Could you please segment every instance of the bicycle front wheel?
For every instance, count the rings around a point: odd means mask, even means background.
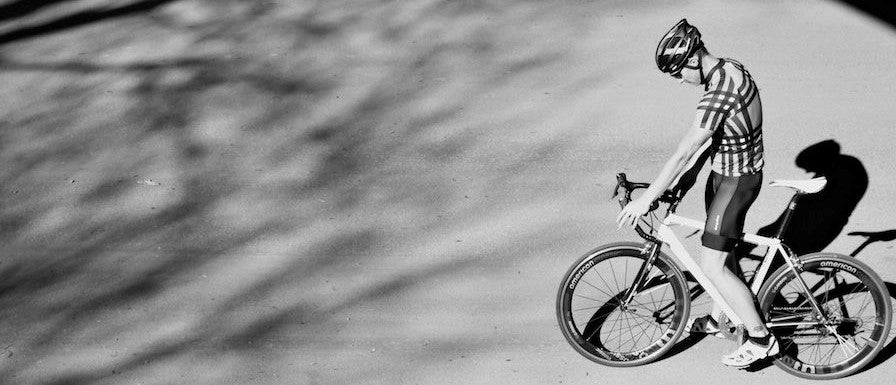
[[[643,287],[626,302],[624,298],[648,256],[643,250],[644,244],[628,243],[617,243],[595,249],[581,257],[565,275],[557,297],[557,317],[564,336],[574,349],[587,358],[601,364],[611,366],[633,366],[645,364],[659,358],[671,348],[683,332],[690,308],[690,299],[686,279],[682,272],[668,257],[660,253],[652,266]]]
[[[812,379],[830,379],[843,377],[856,372],[869,363],[880,351],[888,335],[892,316],[889,294],[884,283],[869,266],[853,258],[833,253],[815,253],[801,258],[802,268],[799,275],[805,286],[788,266],[781,267],[767,281],[760,293],[760,308],[773,333],[777,336],[781,345],[781,353],[776,357],[775,364],[787,372],[800,377]],[[813,300],[819,305],[821,315],[812,304]]]

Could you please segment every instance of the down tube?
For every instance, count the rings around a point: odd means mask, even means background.
[[[743,325],[742,320],[737,316],[729,305],[720,294],[718,290],[705,275],[695,261],[686,250],[677,237],[667,225],[661,225],[658,230],[661,239],[668,244],[673,254],[679,261],[694,277],[697,281],[707,292],[719,306],[722,310],[735,325]]]

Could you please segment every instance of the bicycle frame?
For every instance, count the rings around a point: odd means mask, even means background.
[[[682,243],[670,227],[677,226],[701,230],[705,227],[703,222],[669,213],[657,229],[658,239],[668,245],[673,255],[693,276],[735,325],[743,325],[742,321],[720,294],[718,290],[703,272],[697,263],[687,251]],[[776,255],[781,255],[786,263],[795,273],[799,271],[801,263],[779,239],[765,237],[753,234],[744,234],[742,239],[748,243],[767,247],[767,251],[755,275],[750,289],[755,296],[759,291],[768,275],[772,263]],[[813,325],[817,323],[797,322],[766,322],[767,327],[803,325]],[[796,274],[797,278],[803,290],[807,293],[812,292],[800,276]],[[823,313],[816,301],[812,300],[810,302],[817,315],[822,315]]]

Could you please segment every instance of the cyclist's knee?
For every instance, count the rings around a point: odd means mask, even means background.
[[[705,230],[701,237],[702,245],[707,248],[728,254],[729,253],[734,250],[738,242],[739,239],[719,234],[716,234]]]
[[[717,250],[707,247],[702,247],[702,257],[700,260],[700,267],[704,274],[709,278],[714,281],[723,274],[726,267],[726,261],[728,254],[727,252]]]

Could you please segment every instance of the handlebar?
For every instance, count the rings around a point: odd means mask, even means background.
[[[617,180],[617,184],[613,192],[613,198],[618,197],[620,188],[624,189],[624,196],[618,200],[622,207],[628,204],[632,199],[631,195],[634,190],[647,188],[651,185],[647,183],[634,182],[628,181],[627,177],[625,173],[620,173],[616,175]],[[665,191],[657,200],[651,203],[650,211],[654,211],[659,207],[659,203],[665,203],[669,205],[669,213],[675,212],[682,198],[681,190],[675,189]]]
[[[627,176],[622,172],[617,175],[617,184],[613,192],[613,198],[618,197],[621,189],[624,191],[623,197],[618,199],[620,206],[625,207],[632,199],[631,195],[634,190],[647,188],[651,185],[647,183],[634,182],[628,181]],[[658,209],[660,201],[669,205],[667,213],[674,213],[682,198],[681,190],[675,189],[665,191],[659,198],[651,203],[648,213]],[[657,244],[662,242],[650,234],[654,230],[650,225],[650,231],[645,231],[640,224],[635,226],[635,231],[644,239]]]

